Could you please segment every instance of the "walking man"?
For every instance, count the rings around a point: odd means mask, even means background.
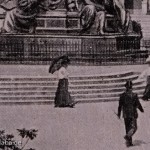
[[[141,105],[137,94],[132,92],[132,81],[127,81],[125,85],[126,89],[126,91],[120,95],[119,105],[118,110],[118,116],[120,119],[121,113],[121,111],[123,111],[123,115],[125,126],[126,134],[124,138],[125,138],[127,147],[134,145],[132,143],[132,137],[136,131],[137,129],[137,121],[138,115],[137,108],[142,112],[144,112],[142,105]]]

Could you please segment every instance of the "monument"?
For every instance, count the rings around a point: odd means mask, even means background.
[[[141,34],[140,25],[135,28],[131,27],[136,23],[131,20],[129,12],[125,8],[124,3],[120,0],[104,0],[100,2],[97,0],[12,0],[7,2],[13,2],[13,7],[7,6],[6,0],[1,3],[1,7],[5,8],[6,13],[2,29],[1,42],[1,51],[2,61],[6,58],[14,60],[21,60],[23,59],[30,62],[35,60],[43,62],[43,60],[48,63],[55,57],[61,55],[66,54],[76,60],[81,60],[85,58],[100,59],[102,60],[105,53],[109,53],[109,57],[118,57],[118,51],[123,49],[136,49],[136,51],[140,49],[140,42]],[[117,61],[116,59],[110,58],[113,60]],[[9,47],[8,45],[14,45]],[[107,50],[109,46],[109,52]],[[10,58],[14,56],[14,59]]]
[[[4,0],[1,5],[6,11],[6,13],[3,25],[2,32],[11,33],[35,33],[33,32],[40,33],[47,33],[52,34],[54,31],[55,35],[58,31],[59,34],[64,33],[78,33],[82,34],[85,33],[89,33],[92,35],[102,35],[108,32],[113,33],[118,32],[123,34],[128,32],[129,24],[131,24],[130,14],[125,8],[123,1],[119,0],[105,0],[101,1],[95,0],[14,0],[8,1]]]

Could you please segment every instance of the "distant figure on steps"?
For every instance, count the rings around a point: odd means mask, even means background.
[[[143,98],[144,101],[148,101],[150,98],[150,55],[146,60],[147,65],[148,63],[148,68],[142,72],[138,78],[139,79],[145,79],[147,86],[146,84],[145,90],[143,94],[142,100]]]

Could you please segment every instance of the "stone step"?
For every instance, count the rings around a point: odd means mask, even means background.
[[[148,38],[150,38],[150,37],[149,37],[150,33],[143,33],[144,39],[146,35],[147,39]],[[147,50],[148,50],[148,49],[147,48]]]
[[[137,75],[133,75],[128,77],[123,77],[111,79],[105,79],[93,80],[95,79],[89,80],[81,80],[83,81],[78,80],[70,81],[71,84],[77,85],[82,83],[83,84],[99,84],[99,83],[103,84],[106,83],[104,84],[108,83],[112,83],[125,82],[127,80],[133,80],[137,79],[138,76]]]
[[[74,80],[79,79],[77,80],[82,79],[80,80],[87,79],[99,79],[104,78],[102,79],[111,78],[117,78],[129,76],[137,74],[137,73],[130,71],[121,71],[123,72],[119,72],[104,74],[99,74],[95,75],[97,74],[91,75],[84,75],[80,74],[82,75],[70,76],[70,78],[68,79]]]
[[[98,102],[114,100],[118,99],[120,94],[125,90],[124,85],[127,80],[132,80],[134,85],[134,91],[141,95],[143,94],[144,89],[145,85],[144,80],[136,80],[139,74],[131,71],[126,71],[119,73],[101,74],[89,75],[85,75],[71,76],[69,82],[69,90],[71,94],[72,97],[77,101],[81,103],[82,102]],[[55,94],[57,88],[58,80],[57,78],[52,75],[53,76],[35,77],[31,77],[19,76],[15,77],[3,76],[0,77],[0,104],[22,104],[20,103],[27,104],[49,104],[54,102]]]
[[[42,101],[44,100],[30,100],[26,101],[28,100],[24,101],[20,101],[16,100],[18,101],[14,100],[13,101],[11,100],[6,100],[8,101],[4,100],[2,101],[1,99],[0,101],[0,105],[30,105],[37,104],[35,105],[39,104],[39,105],[43,104],[41,105],[46,104],[53,104],[54,102],[55,101],[46,100]]]
[[[108,61],[110,65],[117,64],[117,63],[121,65],[123,65],[123,62],[125,64],[129,64],[126,62],[131,61],[132,61],[130,57],[130,59],[126,57],[125,59],[124,54],[120,53],[116,52],[118,53],[113,54],[115,55],[109,53],[110,56],[109,57],[107,53],[105,58],[105,56],[102,57],[102,55],[99,55],[95,54],[97,55],[93,58],[88,58],[87,62],[86,60],[81,60],[84,61],[86,63],[91,61],[91,63],[92,63],[99,65],[107,64]],[[135,54],[137,53],[135,52],[134,52]],[[139,60],[138,58],[137,62]],[[139,55],[140,55],[140,54],[136,54]],[[139,52],[140,53],[140,49]],[[95,61],[93,62],[93,60]],[[95,60],[94,59],[95,59],[97,60]]]
[[[0,82],[24,82],[22,83],[27,82],[48,82],[52,81],[52,82],[57,80],[57,78],[53,76],[47,77],[49,76],[41,76],[43,77],[39,76],[40,77],[34,76],[30,77],[24,76],[17,76],[19,77],[13,76],[0,76]]]
[[[146,39],[150,39],[150,34],[143,34],[145,40]]]
[[[148,23],[150,19],[150,18],[144,18],[146,17],[142,18],[138,18],[140,17],[135,18],[134,16],[133,20],[137,20],[135,21],[143,23],[144,26],[144,23]]]
[[[96,61],[100,63],[104,61],[106,61],[104,62],[111,61],[111,59],[116,59],[117,57],[117,60],[120,56],[120,58],[124,58],[124,55],[123,55],[119,53],[116,53],[119,51],[116,51],[112,53],[108,52],[110,53],[104,53],[106,54],[100,53],[102,54],[95,53],[95,56],[93,57],[92,58],[91,54],[87,54],[87,61],[91,60],[92,61],[95,59],[99,61]],[[132,51],[136,52],[136,51],[140,52],[139,48],[138,50],[133,49],[135,50],[131,49],[133,50],[130,49],[131,53]],[[84,61],[86,61],[85,59]]]
[[[109,78],[117,78],[124,77],[132,75],[136,74],[135,73],[131,71],[123,71],[125,72],[120,72],[105,74],[100,74],[88,75],[84,75],[80,74],[82,75],[70,76],[71,81],[72,80],[78,80],[87,79],[91,79],[95,78],[93,79]],[[39,82],[44,81],[42,82],[47,81],[56,81],[57,79],[57,78],[50,74],[50,76],[44,76],[40,77],[34,76],[30,77],[22,76],[17,77],[15,76],[1,76],[0,78],[0,82],[2,81],[6,81],[10,82],[15,81],[20,81],[24,82],[28,81],[33,82],[31,81],[35,82],[33,81]]]
[[[143,27],[150,27],[150,25],[148,23],[150,20],[147,22],[141,22],[143,23],[142,26]],[[145,23],[145,24],[144,25],[144,23]]]
[[[31,91],[36,90],[34,91],[38,90],[42,91],[53,90],[57,88],[57,86],[43,86],[45,87],[41,86],[37,86],[36,87],[34,86],[26,87],[22,86],[16,87],[11,86],[13,87],[7,86],[5,87],[0,87],[0,91],[18,91],[22,90],[25,91]]]
[[[150,18],[141,18],[137,17],[136,19],[135,17],[132,19],[140,23],[143,23],[144,26],[144,23],[148,23],[150,19]]]
[[[107,84],[97,84],[77,85],[72,86],[72,85],[69,86],[70,90],[74,91],[75,90],[86,90],[90,89],[88,90],[95,89],[93,90],[100,89],[110,89],[110,90],[115,87],[116,88],[120,89],[120,88],[124,87],[125,82],[121,83],[119,83],[115,84],[117,83]],[[56,91],[57,87],[58,86],[53,86],[49,87],[51,86],[37,87],[39,86],[35,87],[24,87],[18,86],[20,87],[15,87],[11,86],[13,87],[7,86],[9,87],[0,87],[0,91],[3,92],[1,91],[8,92],[12,92],[17,91],[15,92],[21,91],[21,90],[25,92],[32,91],[37,92],[35,91],[40,91],[44,92],[49,91],[53,92],[51,91]],[[141,84],[144,82],[142,81],[140,82],[138,82],[134,84],[134,88],[136,88],[136,86]]]
[[[54,100],[55,94],[53,93],[54,94],[46,95],[36,95],[38,94],[32,95],[25,95],[27,96],[18,95],[14,96],[14,95],[10,97],[9,95],[4,96],[0,96],[0,101],[7,100],[20,100],[18,101],[31,100],[29,99],[34,100],[34,99],[37,100]],[[118,96],[123,92],[121,91],[119,92],[115,92],[99,93],[95,93],[97,94],[93,93],[83,94],[84,93],[78,94],[79,93],[73,94],[72,93],[72,97],[76,98],[74,99],[83,98],[100,98],[108,96],[106,97],[113,97]],[[142,94],[144,90],[143,89],[141,90],[133,90],[136,92],[140,94]]]
[[[0,97],[5,96],[3,97],[8,96],[23,96],[21,97],[30,96],[45,96],[54,95],[55,91],[50,91],[52,92],[48,91],[6,91],[2,92],[1,90],[0,95]]]
[[[5,82],[0,82],[0,87],[6,87],[4,86],[8,87],[7,86],[14,87],[18,86],[16,87],[22,86],[23,87],[36,86],[43,86],[41,87],[48,86],[56,86],[57,84],[57,82],[34,82],[36,83],[32,82],[27,82],[25,83],[21,82],[15,83],[17,82],[9,82],[5,83],[7,82],[3,83]]]
[[[93,103],[104,102],[108,102],[119,101],[119,97],[105,97],[101,98],[92,98],[82,99],[78,99],[78,101],[76,102],[81,103]],[[138,95],[139,98],[143,97],[141,96],[143,95]]]
[[[150,20],[150,16],[148,15],[131,15],[131,19],[134,20],[141,21],[146,20]]]
[[[143,34],[144,38],[147,37],[149,37],[150,33],[146,33],[146,31],[143,31]]]
[[[69,86],[77,85],[76,86],[80,85],[84,85],[99,84],[104,84],[117,83],[115,84],[122,82],[126,82],[128,80],[132,80],[132,81],[137,79],[137,76],[133,77],[135,78],[131,77],[133,78],[127,78],[112,80],[89,80],[77,81],[79,80],[75,81],[70,81],[70,84],[73,84]],[[21,87],[41,87],[39,86],[44,87],[56,87],[57,85],[57,83],[0,83],[0,88],[15,87],[13,88],[18,87],[19,89],[19,87],[23,88]]]
[[[149,31],[150,27],[144,26],[142,30],[144,34],[149,34]]]
[[[54,102],[54,100],[37,100],[33,99],[35,100],[20,100],[22,101],[15,100],[11,101],[13,100],[6,100],[8,101],[4,100],[0,100],[0,105],[17,105],[15,104],[19,105],[23,105],[21,104],[25,105],[28,104],[26,105],[30,105],[37,104],[35,105],[39,104],[43,104],[41,105],[46,104],[53,104]],[[93,103],[104,102],[117,101],[119,100],[119,96],[113,97],[106,97],[108,96],[101,98],[90,98],[82,99],[84,98],[79,98],[75,100],[77,103]],[[140,98],[143,96],[140,94],[137,96]]]
[[[121,90],[109,90],[111,91],[106,90],[105,92],[105,89],[103,93],[102,91],[104,90],[99,91],[97,90],[93,92],[94,91],[89,92],[91,91],[83,91],[69,92],[73,95],[81,94],[84,95],[92,94],[96,96],[96,95],[100,94],[104,94],[105,96],[109,94],[112,95],[115,93],[119,92],[120,93],[124,91],[123,89]],[[134,89],[134,91],[140,90],[143,94],[144,88],[140,88],[138,89]]]
[[[103,102],[107,102],[118,101],[119,99],[119,97],[108,97],[110,98],[106,97],[102,97],[104,98],[91,98],[83,99],[81,98],[76,101],[79,103],[94,103]]]
[[[147,31],[143,32],[143,36],[145,36],[149,37],[150,39],[149,34],[150,36],[150,32],[146,32],[148,33],[145,32]]]
[[[133,80],[137,79],[137,75],[130,75],[132,76],[124,77],[117,78],[111,79],[112,78],[108,79],[110,78],[106,79],[108,78],[104,79],[106,78],[102,79],[103,78],[99,79],[93,79],[95,78],[88,80],[71,80],[70,83],[74,85],[87,84],[98,84],[102,83],[100,84],[106,83],[104,84],[108,83],[112,83],[125,82],[127,80]],[[33,86],[56,86],[58,82],[58,81],[55,82],[53,81],[49,82],[0,82],[0,87],[10,86],[13,87],[18,86],[16,87],[21,86],[21,87],[25,86],[23,87],[28,86],[26,87]]]
[[[123,92],[125,89],[125,87],[116,88],[114,87],[115,88],[101,89],[81,89],[83,90],[78,89],[74,90],[70,90],[70,93],[73,94],[99,94],[103,93],[104,94],[118,92]],[[135,87],[133,89],[134,91],[141,90],[143,91],[145,87],[144,83],[142,87],[142,84],[141,86]]]
[[[72,83],[75,82],[90,81],[88,80],[93,81],[102,80],[106,81],[122,79],[130,78],[134,78],[138,75],[137,74],[133,74],[132,72],[125,75],[123,74],[117,75],[109,75],[107,76],[103,75],[99,76],[101,75],[88,76],[84,75],[86,76],[72,77],[69,78],[69,79]],[[45,79],[45,81],[42,80],[44,79],[39,78],[38,81],[34,80],[34,77],[32,81],[30,78],[31,81],[27,81],[28,79],[24,79],[24,81],[21,77],[21,80],[17,80],[19,79],[15,80],[16,79],[12,80],[8,81],[7,78],[5,81],[5,78],[0,78],[1,79],[0,83],[3,84],[24,84],[22,85],[31,84],[44,84],[48,83],[49,84],[54,84],[54,85],[59,82],[58,81],[57,79],[51,80]]]
[[[110,89],[114,88],[114,87],[119,89],[120,88],[124,87],[125,82],[121,82],[123,83],[113,83],[109,84],[111,83],[107,84],[108,83],[102,84],[97,83],[95,84],[88,84],[74,85],[70,85],[69,87],[71,91],[72,89],[72,91],[77,89],[81,90],[92,89]],[[32,86],[28,87],[20,86],[16,87],[12,86],[7,86],[3,87],[0,87],[0,91],[10,91],[8,92],[16,91],[16,92],[21,90],[24,91],[44,91],[42,92],[49,91],[56,91],[57,87],[58,86],[35,86],[37,87],[33,86],[32,88]],[[134,83],[134,87],[135,89],[137,85],[141,85],[144,81],[138,81],[140,82],[136,82]]]
[[[78,100],[80,98],[85,98],[83,99],[92,98],[97,98],[110,97],[119,97],[119,95],[123,92],[110,92],[112,93],[107,93],[93,94],[72,94],[73,97]],[[135,90],[133,91],[139,94],[143,94],[143,90],[144,92],[143,88],[142,90]]]
[[[126,81],[125,81],[121,83],[117,82],[119,83],[112,83],[106,84],[108,83],[104,84],[105,83],[101,84],[89,84],[75,85],[77,86],[73,85],[74,86],[70,85],[70,89],[83,89],[81,88],[85,89],[89,89],[92,88],[90,89],[97,88],[105,88],[120,87],[124,87],[124,85]],[[132,83],[134,83],[134,86],[142,84],[144,81],[142,80],[136,81],[136,80]]]
[[[24,90],[20,91],[22,90],[6,91],[0,91],[0,95],[1,97],[4,96],[27,96],[34,95],[39,96],[37,95],[41,96],[43,95],[45,96],[54,95],[56,91],[56,89],[52,89],[54,90],[45,90],[41,91],[37,90],[23,91]],[[100,89],[102,88],[92,89],[70,89],[70,93],[73,94],[95,94],[106,93],[106,95],[109,91],[110,93],[117,92],[123,92],[125,88],[124,86],[122,87],[115,87],[115,86],[111,88],[106,88]],[[140,84],[142,85],[139,85],[135,87],[134,86],[134,90],[143,90],[145,88],[145,84]]]

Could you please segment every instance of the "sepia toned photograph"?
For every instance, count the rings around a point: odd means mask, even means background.
[[[150,120],[150,33],[150,0],[0,0],[0,150],[129,150],[150,150],[150,134],[149,130]]]

